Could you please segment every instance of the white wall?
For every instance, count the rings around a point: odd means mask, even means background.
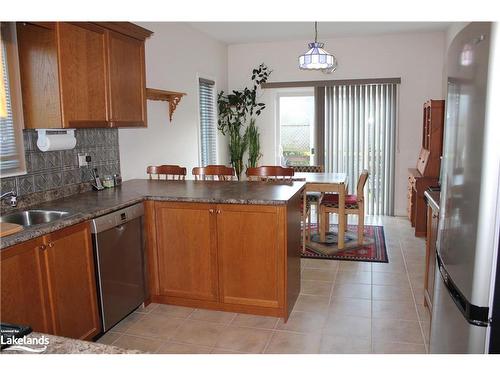
[[[119,137],[121,172],[124,179],[145,178],[147,165],[176,164],[187,167],[189,175],[191,169],[199,164],[199,137],[198,76],[215,79],[218,91],[227,87],[227,46],[182,23],[160,23],[139,23],[139,25],[155,32],[146,42],[146,75],[147,87],[184,92],[188,95],[183,97],[174,114],[172,123],[168,122],[168,102],[147,101],[148,128],[140,129],[119,129]],[[228,161],[227,154],[227,142],[223,137],[219,137],[218,152],[218,162],[225,165]]]
[[[422,116],[422,104],[428,99],[440,99],[444,97],[442,82],[445,32],[428,33],[406,34],[338,38],[323,40],[326,49],[335,55],[339,63],[337,71],[329,75],[318,72],[300,71],[297,66],[297,57],[306,50],[308,40],[282,42],[229,45],[228,50],[228,89],[239,89],[249,84],[249,78],[252,68],[264,61],[273,71],[270,81],[287,81],[366,78],[401,77],[399,112],[399,132],[396,159],[395,215],[406,215],[407,169],[415,166],[421,144]],[[269,105],[256,122],[261,130],[261,142],[263,150],[262,164],[274,164],[276,139],[275,130],[275,111],[272,91],[264,91],[261,99]]]

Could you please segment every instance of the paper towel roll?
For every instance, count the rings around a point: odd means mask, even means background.
[[[44,152],[49,151],[55,151],[73,149],[76,145],[76,139],[74,135],[70,134],[56,134],[52,135],[46,135],[43,137],[38,136],[37,145],[40,150]]]

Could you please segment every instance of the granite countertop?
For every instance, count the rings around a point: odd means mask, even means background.
[[[142,179],[125,181],[121,186],[101,191],[92,191],[75,195],[33,206],[29,209],[41,209],[67,211],[71,214],[55,222],[28,227],[20,232],[0,238],[0,249],[17,244],[78,223],[83,222],[145,200],[209,203],[232,204],[284,205],[304,187],[306,182],[278,183],[232,181],[164,181]]]
[[[424,192],[424,196],[425,196],[428,203],[432,210],[437,211],[439,211],[440,207],[439,208],[440,202],[440,191],[432,191],[428,190]]]
[[[73,339],[34,332],[25,337],[39,339],[43,336],[49,340],[46,350],[37,354],[141,354],[142,352],[135,350],[130,350],[119,348],[115,346],[108,345],[92,342]],[[1,354],[33,354],[35,353],[22,350],[2,350]],[[29,345],[30,348],[40,348],[40,345]]]

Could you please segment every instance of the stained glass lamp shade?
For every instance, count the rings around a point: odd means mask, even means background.
[[[309,50],[305,53],[299,56],[299,68],[306,70],[321,70],[329,72],[333,72],[337,66],[337,61],[335,57],[323,49],[324,43],[317,42],[317,22],[315,22],[315,35],[314,42],[308,44]]]
[[[308,44],[310,49],[304,54],[299,57],[299,65],[300,69],[327,70],[333,70],[336,68],[337,64],[335,57],[323,49],[324,43],[313,42]]]

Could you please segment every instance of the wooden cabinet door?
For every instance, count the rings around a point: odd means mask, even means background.
[[[90,230],[88,223],[84,223],[63,229],[46,236],[47,248],[45,252],[47,268],[48,287],[52,313],[54,317],[54,334],[68,337],[82,339],[90,339],[100,332],[100,323],[97,303],[96,284]]]
[[[120,127],[125,126],[146,126],[146,114],[144,42],[112,31],[108,31],[108,57],[109,77],[110,99],[111,121],[112,126]]]
[[[217,213],[217,231],[219,266],[219,279],[221,302],[233,304],[249,305],[265,307],[278,308],[284,306],[284,293],[285,235],[285,223],[279,214],[278,207],[250,205],[219,205]]]
[[[105,30],[97,26],[87,23],[81,23],[75,24],[62,22],[58,24],[60,89],[62,102],[63,127],[71,128],[78,127],[108,127],[107,90],[107,71],[105,37]]]
[[[156,227],[157,239],[158,283],[160,295],[201,300],[216,301],[218,296],[217,291],[217,254],[215,233],[216,229],[215,210],[213,205],[203,204],[165,202],[155,202]]]
[[[17,27],[17,41],[22,98],[24,125],[26,129],[43,128],[62,128],[62,122],[58,70],[58,60],[56,26],[53,22],[41,24],[18,22]]]
[[[34,331],[46,333],[53,333],[44,272],[42,252],[43,241],[41,237],[5,249],[0,252],[1,272],[1,322],[31,326]]]

